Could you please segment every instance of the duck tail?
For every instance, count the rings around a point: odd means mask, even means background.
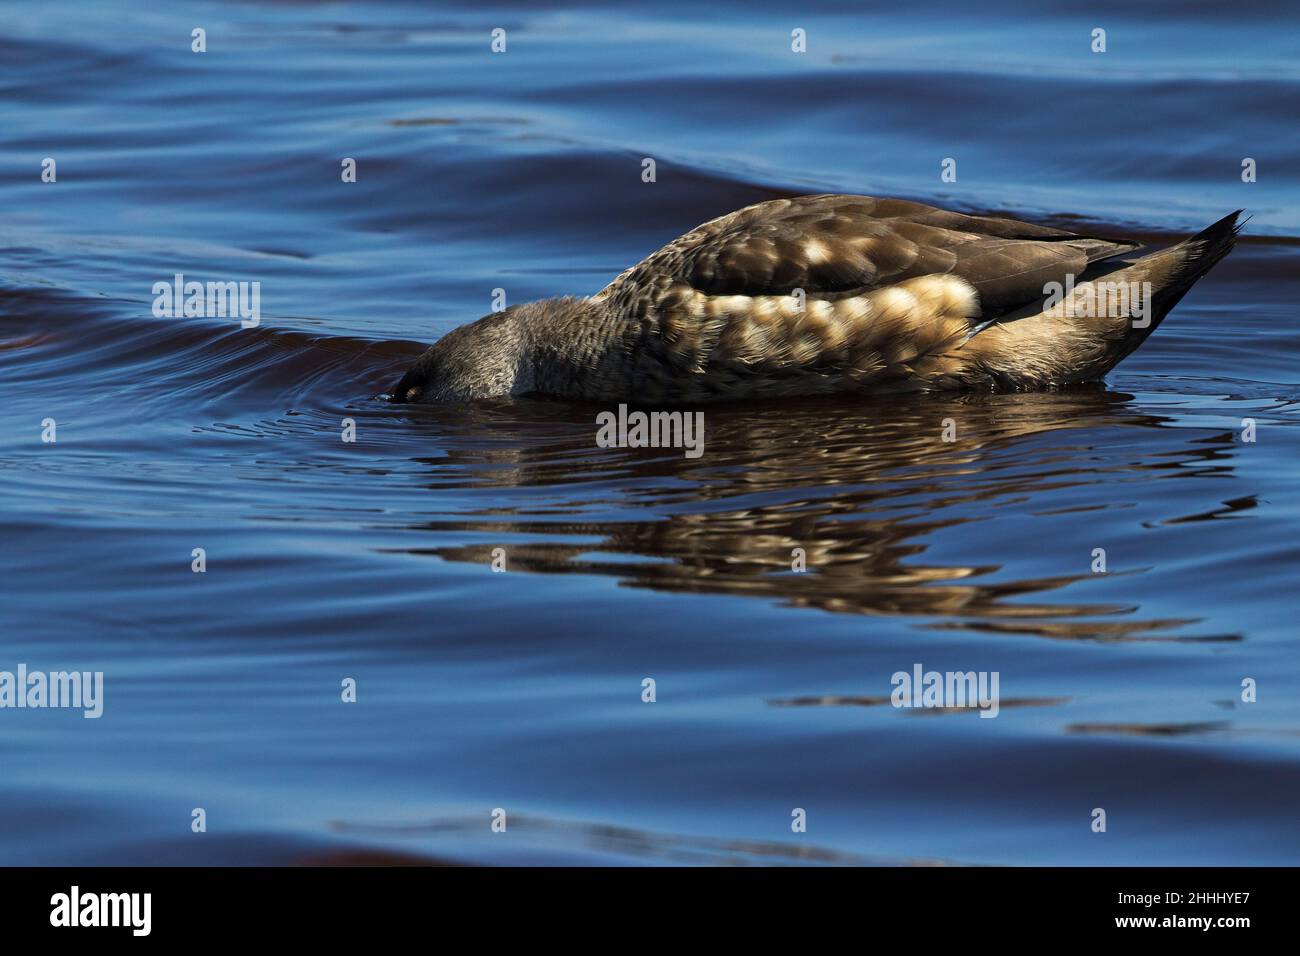
[[[1176,245],[1140,258],[1093,280],[1065,288],[1059,296],[1049,296],[1039,314],[1002,322],[996,321],[972,336],[956,354],[962,355],[966,381],[986,381],[1002,388],[1019,389],[1097,381],[1145,341],[1197,280],[1203,276],[1232,249],[1241,228],[1240,209]]]

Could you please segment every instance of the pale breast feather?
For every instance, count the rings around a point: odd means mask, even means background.
[[[914,202],[858,196],[826,195],[765,202],[710,221],[665,246],[619,276],[599,294],[621,318],[640,326],[642,347],[658,360],[684,371],[701,371],[718,364],[758,371],[837,369],[860,375],[892,363],[902,365],[969,332],[970,320],[988,319],[1042,297],[1045,284],[1083,273],[1090,262],[1134,247],[1007,219],[963,215]]]

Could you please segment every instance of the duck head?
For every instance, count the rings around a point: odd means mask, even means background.
[[[515,306],[452,330],[423,353],[395,386],[389,400],[395,403],[419,403],[460,402],[484,398],[502,397],[521,393],[526,338],[524,326],[530,306]]]

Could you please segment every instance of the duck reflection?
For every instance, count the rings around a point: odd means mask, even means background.
[[[955,564],[926,561],[927,535],[987,519],[994,506],[1033,501],[1048,492],[1128,479],[1230,474],[1233,435],[1167,427],[1170,419],[1135,409],[1131,396],[1097,387],[1047,394],[968,396],[856,405],[834,400],[712,408],[707,411],[705,455],[689,460],[677,449],[595,448],[595,409],[566,403],[534,402],[421,409],[405,426],[428,429],[443,455],[417,459],[427,470],[429,490],[471,503],[481,493],[486,504],[413,526],[409,552],[452,561],[490,563],[495,547],[505,546],[511,572],[609,574],[627,585],[669,591],[752,596],[831,612],[942,618],[930,625],[1062,639],[1119,640],[1234,640],[1234,636],[1188,638],[1169,633],[1194,619],[1141,617],[1131,605],[1048,600],[1048,593],[1093,576],[1085,566],[1081,573],[994,581],[1000,563]],[[1098,455],[1089,432],[1114,428],[1160,431],[1159,441],[1127,441]],[[1253,499],[1235,499],[1218,510],[1175,520],[1217,520],[1254,506]],[[469,532],[500,540],[479,544],[440,543],[440,539]],[[1112,498],[1065,510],[1085,511],[1130,506],[1111,491]],[[993,557],[1017,543],[994,540],[983,549]]]

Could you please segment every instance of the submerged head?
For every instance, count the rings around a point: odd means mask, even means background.
[[[563,378],[571,366],[588,368],[600,346],[601,313],[591,299],[563,297],[514,306],[451,331],[422,354],[392,390],[391,402],[424,403],[460,402],[527,394],[550,379]]]
[[[422,354],[394,388],[390,398],[390,402],[427,403],[464,401],[480,398],[502,397],[519,393],[523,369],[525,306],[515,306],[452,330]]]

